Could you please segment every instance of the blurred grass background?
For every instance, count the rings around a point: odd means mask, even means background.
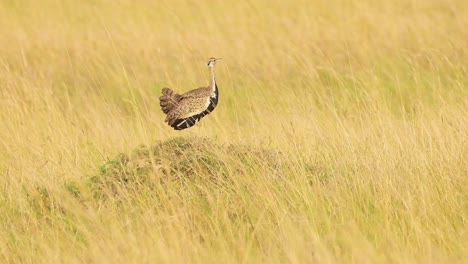
[[[468,5],[464,0],[328,1],[127,1],[16,1],[0,0],[0,159],[0,258],[7,262],[211,262],[426,263],[460,263],[467,259],[468,175],[467,152],[468,110]],[[150,190],[154,196],[144,196],[145,185],[121,186],[126,202],[117,199],[109,204],[93,198],[87,179],[97,174],[101,165],[121,152],[130,153],[141,144],[151,146],[178,136],[189,139],[204,137],[214,144],[208,149],[216,154],[230,176],[229,184],[215,185],[209,181],[187,181],[185,187],[198,189],[196,194],[175,185]],[[208,84],[207,59],[212,56],[224,58],[215,68],[220,94],[219,107],[194,128],[179,133],[164,124],[158,101],[163,86],[182,92]],[[249,146],[250,151],[266,148],[281,152],[284,169],[279,179],[256,155],[236,163],[236,157],[222,151],[226,144],[236,147]],[[207,172],[191,160],[190,177],[203,177]],[[181,153],[164,156],[163,163],[186,161]],[[151,175],[166,175],[154,170]]]

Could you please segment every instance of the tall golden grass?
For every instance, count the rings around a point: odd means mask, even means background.
[[[4,1],[0,1],[0,222],[0,259],[2,263],[92,262],[97,263],[153,263],[157,262],[232,263],[461,263],[468,259],[468,136],[468,6],[464,0],[444,0],[348,1],[344,0],[282,1],[104,1]],[[193,128],[178,133],[166,125],[157,100],[164,85],[183,92],[208,83],[206,60],[212,56],[225,58],[215,67],[220,93],[219,107]],[[149,147],[176,139],[182,142],[199,141],[163,157],[146,157],[154,168],[142,176],[151,180],[139,182],[117,181],[119,195],[113,195],[110,187],[94,188],[92,182],[119,153],[130,155],[140,144]],[[262,152],[280,153],[281,170],[265,161]],[[246,150],[241,158],[224,149]],[[167,174],[173,163],[184,167]]]

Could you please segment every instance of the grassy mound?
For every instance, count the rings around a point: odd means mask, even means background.
[[[111,197],[121,197],[130,192],[154,196],[159,188],[164,188],[170,185],[175,185],[179,188],[185,188],[194,185],[232,186],[231,178],[236,177],[244,177],[260,169],[266,173],[279,176],[284,167],[279,152],[237,144],[219,145],[206,138],[193,137],[189,138],[178,137],[167,141],[159,142],[151,146],[140,146],[129,154],[120,153],[113,159],[108,161],[100,167],[99,174],[91,178],[91,185],[95,198],[105,199]]]

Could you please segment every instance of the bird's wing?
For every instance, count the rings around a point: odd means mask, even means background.
[[[209,107],[210,101],[210,97],[185,97],[180,100],[176,107],[170,111],[167,115],[165,122],[172,126],[173,123],[178,119],[188,118],[201,113]]]
[[[212,92],[212,90],[208,87],[201,87],[187,92],[181,95],[184,98],[207,98],[211,96]]]

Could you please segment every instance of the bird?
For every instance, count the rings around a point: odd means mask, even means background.
[[[162,90],[162,95],[159,99],[161,109],[166,116],[164,121],[175,130],[181,130],[189,128],[193,126],[205,116],[211,113],[216,107],[218,103],[219,94],[214,72],[214,66],[220,58],[210,57],[207,66],[208,66],[210,78],[208,86],[194,89],[182,94],[178,94],[169,88],[165,87]]]

